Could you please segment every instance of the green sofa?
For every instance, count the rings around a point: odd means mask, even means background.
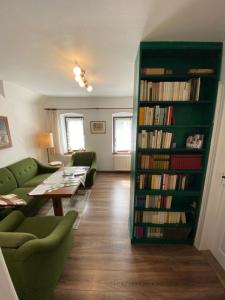
[[[73,239],[72,232],[72,227],[77,215],[74,210],[69,212],[63,217],[47,216],[24,217],[21,211],[13,211],[5,218],[0,223],[0,244],[10,275],[18,296],[22,300],[44,300],[51,299],[52,294],[63,268],[67,256],[71,248]]]
[[[89,166],[90,168],[87,174],[85,183],[85,187],[91,187],[94,183],[95,178],[96,174],[96,153],[94,152],[88,152],[84,151],[86,152],[77,152],[73,153],[70,161],[69,166]]]
[[[21,211],[27,216],[31,216],[37,213],[37,212],[46,201],[48,199],[42,198],[32,197],[28,195],[30,191],[58,169],[58,167],[54,167],[43,164],[36,160],[32,158],[27,158],[20,161],[0,169],[0,194],[15,194],[24,199],[27,203],[27,205],[20,208]],[[0,209],[0,220],[6,216],[13,209]]]

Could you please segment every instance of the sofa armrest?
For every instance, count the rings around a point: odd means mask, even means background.
[[[51,166],[47,164],[42,163],[36,160],[38,167],[40,173],[52,173],[56,171],[61,167],[58,166]]]
[[[27,233],[19,232],[0,232],[0,247],[3,248],[18,248],[24,244],[25,243],[29,241],[37,238],[35,235]]]
[[[46,237],[41,239],[37,239],[29,241],[20,247],[17,252],[19,261],[20,260],[24,260],[26,259],[31,255],[35,253],[44,253],[49,252],[53,250],[62,242],[65,237],[71,230],[74,222],[78,214],[77,212],[73,211],[69,211],[62,219],[61,221],[52,232],[49,236]]]
[[[90,172],[92,170],[96,171],[97,169],[96,160],[95,158],[92,162],[91,166],[90,167]]]
[[[25,218],[22,212],[17,210],[12,212],[7,216],[0,222],[0,232],[4,232],[6,231],[11,232],[9,231],[14,231],[18,226]]]

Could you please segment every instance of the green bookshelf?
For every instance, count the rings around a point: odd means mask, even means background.
[[[208,42],[141,42],[135,64],[134,106],[133,121],[133,130],[131,188],[129,224],[131,243],[156,243],[193,244],[197,228],[207,166],[213,128],[222,53],[222,43]],[[186,141],[190,135],[202,141],[200,148],[187,148]]]

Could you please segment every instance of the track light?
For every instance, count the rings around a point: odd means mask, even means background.
[[[76,65],[73,69],[73,72],[75,76],[74,77],[75,81],[78,83],[81,88],[86,87],[86,88],[88,92],[92,92],[93,88],[92,86],[88,84],[88,82],[87,78],[85,74],[85,70],[80,67],[80,66]]]

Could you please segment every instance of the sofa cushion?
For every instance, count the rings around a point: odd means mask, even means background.
[[[35,187],[41,183],[47,178],[51,175],[53,174],[51,173],[44,173],[46,174],[41,174],[37,175],[31,179],[27,181],[24,183],[24,187]]]
[[[33,217],[29,217],[27,218],[17,227],[16,232],[24,232],[32,234],[38,237],[39,238],[44,238],[48,236],[55,228],[60,222],[63,218],[64,217],[48,216],[37,216]]]
[[[0,194],[7,194],[11,193],[11,191],[17,187],[17,183],[15,178],[11,172],[11,171],[6,168],[1,168],[0,171]]]
[[[78,153],[74,153],[72,157],[73,161],[73,166],[91,166],[93,161],[95,158],[95,152],[76,152]]]
[[[12,164],[7,167],[13,174],[15,177],[19,187],[22,187],[27,181],[31,179],[38,174],[38,167],[37,163],[34,159],[30,158],[26,158],[16,163]]]

